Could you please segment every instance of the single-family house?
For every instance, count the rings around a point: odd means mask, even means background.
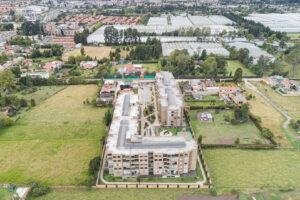
[[[98,64],[98,62],[96,61],[81,61],[80,66],[83,70],[86,70],[95,68]]]
[[[48,71],[54,71],[56,69],[60,69],[64,63],[65,62],[59,61],[52,61],[54,62],[50,62],[44,63],[46,64],[42,67]]]

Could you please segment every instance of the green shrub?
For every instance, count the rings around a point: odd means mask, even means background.
[[[20,101],[20,106],[23,107],[27,107],[27,101],[23,98],[21,98]]]
[[[271,130],[267,128],[263,128],[261,132],[261,135],[266,138],[268,139],[272,139],[274,136],[274,135],[271,131]]]
[[[34,198],[42,196],[48,193],[50,190],[48,186],[43,186],[38,184],[40,183],[34,183],[32,186],[32,187],[29,193],[29,197],[36,197]]]

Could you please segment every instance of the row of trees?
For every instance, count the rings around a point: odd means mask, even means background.
[[[285,37],[286,37],[286,34],[284,33],[272,31],[269,27],[265,27],[263,24],[254,22],[255,21],[245,19],[245,18],[239,15],[232,13],[225,13],[224,16],[235,22],[240,26],[247,30],[249,34],[251,34],[255,37],[257,38],[261,36],[263,36],[267,38],[274,34],[276,35],[276,39],[277,38],[280,40]]]
[[[35,49],[30,55],[30,58],[38,58],[43,57],[47,58],[55,56],[61,56],[63,53],[63,48],[62,46],[54,45],[48,50],[44,50],[42,53],[39,49]]]
[[[10,31],[14,29],[14,25],[10,23],[3,23],[5,24],[0,24],[0,31]]]
[[[24,38],[22,36],[18,36],[16,37],[11,39],[6,42],[10,45],[15,45],[26,46],[26,47],[31,45],[35,43],[35,41],[30,39],[28,36]]]
[[[42,36],[44,33],[43,26],[41,25],[39,21],[35,21],[33,24],[33,22],[25,21],[18,30],[18,33],[21,34],[28,36],[41,34]]]
[[[166,70],[171,71],[175,76],[184,75],[193,75],[198,76],[203,75],[206,77],[214,77],[220,74],[224,76],[226,75],[227,71],[226,69],[227,63],[226,59],[223,57],[212,55],[207,56],[206,51],[207,50],[203,50],[201,56],[194,54],[193,56],[189,56],[189,54],[187,50],[176,50],[171,53],[171,54],[167,60],[163,59],[161,61],[162,67]],[[201,66],[196,67],[195,68],[195,63],[197,63]]]
[[[140,36],[141,38],[141,34],[135,29],[129,28],[125,30],[118,30],[112,26],[107,26],[104,31],[104,35],[105,45],[119,45],[124,44],[122,45],[133,44],[137,44],[141,43]]]
[[[170,32],[166,32],[162,33],[162,35],[167,36],[191,36],[200,37],[202,36],[207,37],[211,35],[211,29],[210,27],[206,27],[200,28],[198,27],[194,29],[191,27],[187,29],[182,27],[178,30],[177,30]]]
[[[130,52],[126,59],[127,60],[144,60],[159,59],[162,53],[162,48],[160,40],[158,40],[155,38],[152,39],[148,38],[145,44],[140,44],[135,47],[137,48],[133,48]]]
[[[86,28],[83,32],[79,33],[77,33],[79,32],[75,33],[74,37],[74,41],[76,44],[81,43],[83,45],[87,45],[87,38],[89,34],[89,32]]]

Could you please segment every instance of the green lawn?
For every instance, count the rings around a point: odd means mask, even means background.
[[[227,74],[230,74],[231,71],[232,75],[233,76],[236,70],[236,69],[241,68],[243,69],[243,76],[255,76],[255,74],[248,69],[244,67],[244,66],[240,61],[236,60],[228,60],[227,63],[228,63],[227,70]]]
[[[160,72],[161,70],[158,63],[152,63],[148,64],[142,64],[142,67],[145,68],[147,72]]]
[[[298,188],[300,187],[300,155],[298,151],[292,150],[251,150],[229,149],[204,149],[204,155],[208,165],[212,178],[214,184],[216,188],[238,188],[245,189],[266,187],[275,188],[283,187],[286,188],[292,186]]]
[[[11,194],[13,193],[9,192],[9,188],[4,188],[0,187],[0,200],[9,200],[13,197],[10,197],[13,195]]]
[[[262,143],[265,140],[260,136],[260,132],[252,122],[248,122],[243,124],[236,125],[232,125],[227,122],[225,122],[224,117],[225,114],[229,114],[233,111],[228,110],[226,111],[221,111],[220,113],[216,114],[214,110],[210,110],[210,111],[214,118],[214,122],[210,123],[200,123],[197,118],[197,113],[202,111],[193,110],[188,112],[193,128],[195,132],[196,136],[203,135],[203,144],[234,144],[234,139],[239,138],[241,143],[245,144],[254,143],[254,139],[259,139]]]
[[[182,195],[188,194],[191,195],[198,195],[209,192],[197,189],[94,189],[90,190],[82,189],[68,189],[56,190],[51,190],[51,192],[45,196],[38,198],[38,200],[52,200],[56,199],[71,200],[77,199],[84,200],[96,199],[101,200],[116,200],[114,199],[123,200],[151,200],[155,199],[160,200],[175,200]]]
[[[100,154],[99,149],[99,140],[104,135],[105,127],[102,120],[106,109],[96,108],[90,105],[84,105],[82,102],[88,98],[91,100],[97,90],[97,85],[84,85],[82,86],[70,86],[30,110],[13,126],[0,131],[0,166],[0,183],[27,183],[33,181],[39,181],[51,185],[63,185],[78,184],[83,181],[88,177],[87,171],[89,161],[95,156]]]
[[[226,103],[225,105],[224,101],[214,101],[216,102],[208,101],[195,101],[197,100],[193,101],[186,102],[188,106],[193,107],[201,107],[205,108],[212,107],[221,107],[225,108],[226,107]]]
[[[284,111],[293,118],[299,120],[300,118],[300,96],[283,96],[267,85],[259,82],[252,82],[257,88],[261,92],[264,94],[274,103],[281,109]]]
[[[21,98],[21,97],[25,98],[28,102],[32,99],[34,99],[36,104],[37,105],[49,98],[49,97],[66,88],[66,86],[35,86],[37,87],[33,87],[29,88],[26,90],[21,91],[15,94],[17,97]]]
[[[291,40],[295,40],[300,39],[300,34],[298,33],[294,34],[287,34],[287,35]]]

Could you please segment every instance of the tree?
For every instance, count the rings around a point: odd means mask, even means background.
[[[261,132],[262,136],[268,139],[272,139],[274,136],[274,134],[270,131],[271,130],[267,128],[263,128]]]
[[[242,116],[241,117],[243,122],[247,122],[249,119],[249,108],[247,104],[243,104],[241,107],[241,114]]]
[[[100,167],[101,159],[101,157],[99,156],[94,157],[91,161],[90,159],[89,166],[89,174],[93,176],[93,177],[97,177],[98,172]]]
[[[11,67],[11,69],[12,73],[16,76],[14,77],[18,77],[19,78],[22,73],[19,66],[13,66],[15,67]]]
[[[104,121],[105,121],[105,125],[108,126],[109,126],[112,120],[112,114],[110,109],[108,109],[105,114]]]
[[[23,98],[21,98],[20,101],[20,106],[23,107],[27,107],[27,101]]]
[[[210,76],[217,75],[216,72],[217,66],[217,62],[215,57],[208,57],[204,62],[202,66],[204,75],[206,80],[207,76]]]
[[[247,34],[246,39],[250,41],[254,40],[255,38],[253,34]]]
[[[300,44],[296,44],[291,50],[288,56],[287,55],[288,60],[292,65],[292,72],[294,76],[296,70],[299,66],[300,62]]]
[[[137,182],[140,183],[141,181],[141,176],[139,174],[136,178]]]
[[[241,82],[242,81],[243,71],[241,68],[238,68],[235,72],[235,73],[233,77],[233,82],[236,83],[236,84]]]
[[[10,70],[6,70],[1,72],[0,73],[0,89],[9,89],[15,86],[14,81],[15,76],[14,75]]]
[[[82,56],[86,55],[85,54],[85,50],[82,46],[80,50]]]
[[[31,188],[29,192],[29,197],[34,197],[34,198],[42,196],[48,193],[50,190],[48,186],[43,186],[38,184],[40,183],[34,183]]]
[[[239,137],[235,139],[234,143],[236,144],[240,144],[240,140]]]
[[[30,101],[31,107],[34,107],[36,104],[34,99],[31,99]]]
[[[202,142],[202,135],[199,135],[198,140],[198,145],[201,146]]]
[[[201,54],[200,59],[201,60],[205,60],[207,56],[207,53],[205,49],[204,49]]]

